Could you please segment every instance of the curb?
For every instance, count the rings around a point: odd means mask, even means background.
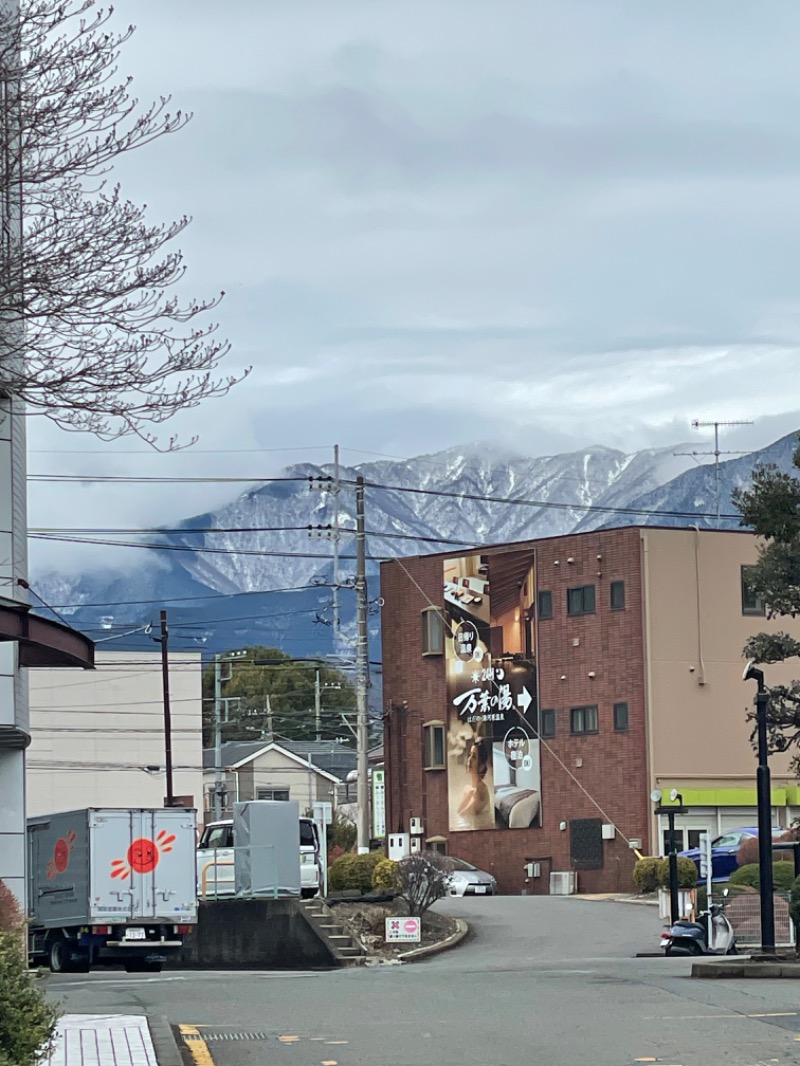
[[[743,961],[728,963],[696,963],[692,966],[691,977],[704,979],[800,979],[800,963],[760,962]]]
[[[411,962],[427,958],[452,948],[459,944],[469,932],[469,924],[461,918],[456,918],[457,930],[450,936],[442,941],[398,955],[396,960],[402,963]]]
[[[147,1015],[146,1018],[150,1032],[154,1050],[157,1058],[158,1066],[183,1066],[183,1059],[172,1027],[165,1016]]]

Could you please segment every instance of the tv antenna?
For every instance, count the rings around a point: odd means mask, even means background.
[[[739,455],[750,454],[746,451],[721,451],[719,445],[719,432],[721,427],[752,425],[752,421],[739,420],[733,421],[707,421],[693,420],[691,424],[694,429],[714,428],[714,451],[697,451],[674,453],[678,455],[688,455],[694,458],[698,456],[713,456],[715,468],[715,508],[716,518],[719,523],[721,513],[721,492],[720,455]]]

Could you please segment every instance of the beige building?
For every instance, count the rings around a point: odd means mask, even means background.
[[[163,806],[166,789],[161,651],[105,652],[100,644],[97,650],[95,671],[82,672],[45,668],[29,673],[32,742],[28,751],[27,770],[28,815],[95,806]],[[202,807],[202,668],[200,652],[170,652],[170,678],[174,796],[186,798],[186,804]]]
[[[221,778],[222,790],[217,807],[215,801],[218,777],[213,748],[203,752],[206,821],[213,820],[217,813],[222,817],[231,817],[233,803],[255,800],[298,801],[301,813],[311,810],[316,803],[331,803],[335,809],[341,792],[346,786],[347,775],[355,768],[356,755],[353,749],[331,741],[265,741],[229,742],[222,745]]]
[[[743,575],[757,560],[757,539],[750,533],[663,529],[641,529],[646,671],[646,705],[649,767],[652,788],[678,789],[692,813],[676,819],[683,847],[696,847],[701,832],[709,830],[716,835],[734,827],[757,826],[755,786],[756,761],[746,715],[753,707],[755,683],[741,681],[745,661],[742,650],[748,637],[758,632],[787,631],[800,638],[800,622],[788,618],[766,619],[762,605],[748,593]],[[774,825],[788,825],[800,812],[800,788],[789,768],[791,752],[771,756]],[[800,675],[800,661],[764,666],[767,685],[785,684]],[[666,822],[658,827],[662,845]]]

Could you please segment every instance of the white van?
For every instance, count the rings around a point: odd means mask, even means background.
[[[199,898],[213,898],[235,894],[233,819],[210,822],[205,827],[199,841],[197,856],[198,893]],[[304,899],[315,896],[320,892],[321,878],[321,848],[317,826],[311,818],[300,817],[299,822],[299,837],[301,881],[301,894]]]

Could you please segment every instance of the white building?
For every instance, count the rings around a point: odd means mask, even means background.
[[[43,668],[29,673],[32,741],[27,753],[27,786],[28,816],[91,806],[163,806],[166,790],[162,672],[160,651],[107,652],[98,647],[94,672]],[[202,666],[199,652],[170,652],[170,702],[171,706],[174,796],[184,804],[202,809]]]

